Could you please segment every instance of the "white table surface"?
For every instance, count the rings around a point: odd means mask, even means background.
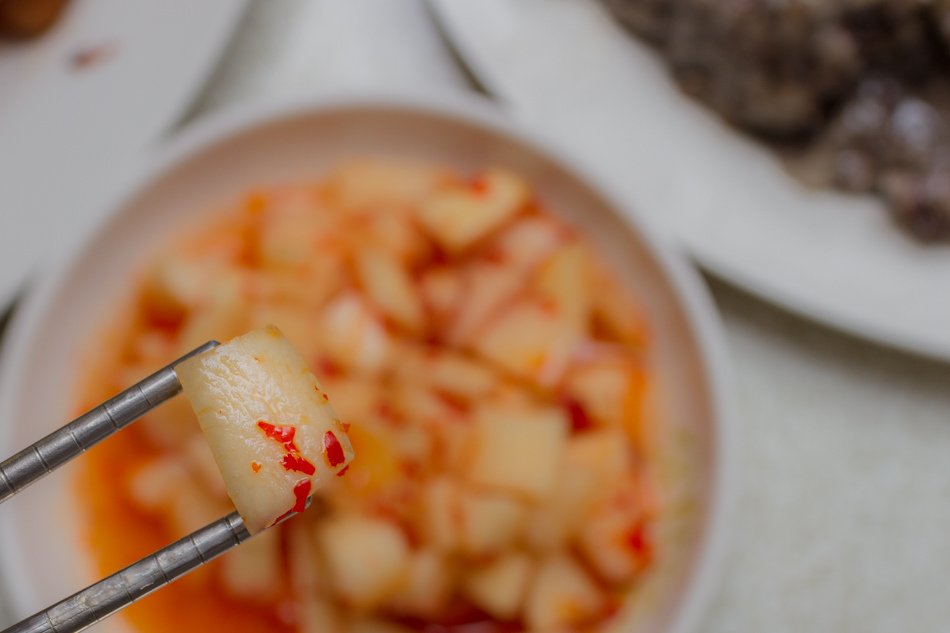
[[[734,546],[703,632],[716,633],[809,632],[813,633],[950,632],[950,368],[879,348],[792,317],[717,282],[709,282],[722,316],[733,361],[735,412],[741,443],[739,454],[743,487],[734,520]],[[255,0],[219,68],[186,120],[253,95],[360,86],[466,89],[468,85],[420,0]]]

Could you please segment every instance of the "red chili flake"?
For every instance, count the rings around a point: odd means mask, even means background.
[[[291,471],[300,472],[307,475],[313,475],[315,472],[315,466],[308,460],[304,458],[298,453],[288,453],[283,456],[281,463],[286,470]]]
[[[472,192],[482,196],[489,191],[489,184],[487,180],[484,176],[479,176],[472,178],[469,182],[469,187]]]
[[[557,302],[549,298],[545,298],[537,302],[541,310],[548,315],[556,315],[558,311],[558,306]]]
[[[627,534],[625,539],[626,543],[631,549],[639,563],[644,566],[650,565],[653,555],[653,550],[652,543],[647,532],[647,527],[644,522],[639,523]]]
[[[302,479],[295,484],[293,491],[295,495],[296,502],[290,511],[299,513],[305,511],[307,506],[307,500],[310,495],[312,484],[311,480],[307,479]]]
[[[470,411],[471,407],[470,403],[463,398],[450,392],[442,390],[435,390],[434,393],[439,400],[454,412],[461,415],[465,415]]]
[[[325,402],[329,402],[329,398],[327,394],[326,393],[322,393],[322,398]]]
[[[575,398],[569,397],[564,400],[564,406],[570,418],[572,430],[576,432],[584,431],[593,427],[593,423],[585,408]]]
[[[299,451],[294,443],[294,439],[296,431],[296,427],[289,425],[273,425],[261,419],[257,424],[260,429],[262,429],[267,437],[281,443],[287,451]]]
[[[349,465],[346,465],[339,471],[336,474],[337,477],[341,477],[345,475],[349,469]]]
[[[345,433],[348,433],[351,427],[351,423],[346,421],[340,421],[339,423],[341,427]]]
[[[307,507],[307,500],[310,495],[312,484],[309,479],[301,479],[295,485],[293,489],[295,497],[295,504],[288,511],[277,517],[271,525],[276,525],[292,514],[305,511]]]
[[[489,248],[482,252],[479,256],[482,261],[495,265],[503,265],[507,262],[508,258],[507,254],[500,248]]]
[[[312,463],[301,455],[294,442],[296,427],[288,425],[273,425],[261,420],[258,425],[270,439],[280,442],[287,453],[281,458],[281,464],[286,470],[300,472],[312,476],[315,472],[315,468]]]
[[[70,59],[71,66],[75,69],[80,70],[84,70],[103,62],[115,56],[118,51],[118,45],[114,42],[109,42],[80,49],[74,52]]]
[[[252,471],[256,473],[259,473],[262,467],[260,463],[256,461],[252,461],[250,466],[251,466]]]
[[[387,401],[380,401],[376,407],[376,412],[381,418],[392,421],[394,421],[399,417],[396,411]]]
[[[335,360],[325,357],[317,358],[316,365],[317,373],[321,376],[326,378],[341,377],[344,373],[343,369]]]
[[[323,444],[324,446],[324,454],[328,464],[334,468],[345,461],[345,456],[343,448],[336,436],[332,431],[327,431],[324,436]]]

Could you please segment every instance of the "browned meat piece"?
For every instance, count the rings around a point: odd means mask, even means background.
[[[607,0],[616,15],[635,32],[646,35],[663,53],[684,90],[709,104],[727,120],[772,141],[795,140],[807,158],[799,163],[808,181],[853,191],[878,193],[886,202],[897,220],[921,240],[950,239],[950,72],[950,0],[650,0]]]
[[[901,76],[926,75],[933,65],[934,45],[927,23],[927,12],[918,0],[667,0],[610,0],[609,5],[633,31],[646,35],[660,47],[685,90],[708,103],[730,122],[762,135],[777,138],[801,137],[819,129],[843,98],[848,95],[858,78],[869,69],[894,68]]]
[[[825,119],[826,113],[841,96],[846,93],[861,71],[861,62],[854,39],[838,25],[825,19],[826,4],[789,0],[774,2],[750,2],[746,0],[687,0],[677,3],[678,9],[667,41],[666,52],[674,72],[686,91],[706,101],[731,122],[761,134],[778,137],[791,137],[814,131]]]
[[[47,30],[58,18],[69,0],[0,0],[0,34],[18,38],[28,38],[37,36]]]
[[[815,144],[814,151],[824,156],[829,184],[848,190],[879,193],[884,197],[897,220],[920,239],[933,240],[950,235],[950,112],[934,105],[945,101],[949,87],[931,86],[926,96],[909,90],[894,80],[875,78],[864,81],[855,96],[842,110]]]

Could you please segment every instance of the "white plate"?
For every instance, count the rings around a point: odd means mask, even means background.
[[[126,160],[168,128],[195,94],[221,52],[247,0],[203,0],[184,4],[159,0],[73,0],[54,29],[35,40],[21,43],[0,42],[0,306],[5,304],[39,263],[71,243],[77,230],[93,221],[101,209],[86,202],[96,200],[124,169]],[[96,58],[84,65],[76,63],[76,57]]]
[[[134,276],[170,239],[198,223],[250,187],[271,182],[316,178],[349,156],[370,154],[413,157],[470,171],[491,164],[510,167],[526,176],[556,211],[584,230],[640,299],[649,316],[658,351],[655,360],[661,407],[665,407],[659,480],[669,509],[663,516],[664,552],[655,575],[641,590],[644,607],[638,611],[640,626],[629,631],[680,633],[693,630],[721,576],[722,553],[734,487],[732,436],[725,406],[727,388],[717,316],[696,273],[630,218],[624,218],[594,179],[563,160],[565,153],[522,133],[479,100],[429,94],[423,99],[357,97],[299,101],[274,105],[251,104],[213,116],[186,129],[146,165],[109,206],[112,213],[75,252],[66,255],[15,316],[0,368],[0,454],[10,454],[61,424],[73,410],[73,395],[82,361],[110,319],[110,310],[131,292]],[[27,615],[92,580],[70,512],[75,499],[67,473],[55,473],[5,504],[0,512],[0,562],[19,617]]]
[[[474,2],[431,0],[444,27],[477,76],[524,120],[551,131],[595,168],[634,208],[656,226],[673,232],[700,264],[717,275],[789,309],[866,338],[928,356],[950,359],[950,247],[918,246],[897,230],[875,200],[806,190],[792,180],[767,150],[725,127],[701,105],[682,96],[653,52],[623,30],[595,0],[481,0]]]

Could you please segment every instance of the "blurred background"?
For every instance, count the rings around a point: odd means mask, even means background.
[[[950,120],[947,113],[950,6],[935,1],[675,0],[207,0],[187,6],[146,0],[0,0],[0,296],[7,326],[50,270],[87,239],[113,210],[118,193],[190,130],[237,107],[310,95],[463,95],[497,109],[519,129],[542,134],[700,272],[718,310],[730,370],[724,396],[736,438],[734,500],[725,523],[729,546],[711,584],[711,601],[694,630],[711,633],[768,631],[945,631],[950,617],[946,583],[950,552],[945,526],[950,522],[950,291]],[[6,592],[0,624],[11,624],[29,608],[17,604],[16,589]],[[7,563],[4,588],[18,584]]]

